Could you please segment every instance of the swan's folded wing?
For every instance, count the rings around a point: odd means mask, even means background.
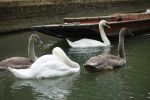
[[[109,66],[109,62],[107,58],[104,56],[98,55],[100,56],[96,56],[89,59],[84,65],[85,69],[90,72],[101,70],[106,70],[111,68],[106,66]]]
[[[126,60],[117,56],[113,55],[107,55],[106,57],[108,58],[109,62],[110,65],[115,68],[116,66],[116,68],[122,66],[126,64]]]
[[[37,78],[43,78],[54,77],[63,76],[67,74],[70,70],[70,67],[59,61],[51,61],[53,62],[49,62],[41,64],[37,69],[33,70],[33,73],[35,73]]]

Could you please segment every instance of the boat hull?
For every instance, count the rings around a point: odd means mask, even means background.
[[[57,24],[45,25],[33,26],[32,29],[36,31],[37,31],[53,36],[61,38],[85,38],[98,39],[100,36],[98,25],[98,23],[68,23],[64,24]],[[142,34],[142,33],[150,31],[150,19],[142,19],[138,20],[125,21],[115,22],[108,22],[111,28],[108,28],[104,27],[105,31],[107,36],[114,36],[118,35],[119,32],[121,28],[126,27],[130,29],[132,33],[138,34],[138,33]]]

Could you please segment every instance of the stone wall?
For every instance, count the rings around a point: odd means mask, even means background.
[[[150,2],[148,1],[138,1],[140,2],[134,1],[115,1],[111,2],[110,0],[104,2],[100,2],[103,0],[94,0],[95,2],[77,2],[81,0],[75,0],[77,1],[72,3],[73,2],[68,2],[68,0],[50,0],[52,2],[46,3],[40,3],[41,0],[36,0],[36,2],[37,3],[33,4],[34,2],[34,0],[31,0],[33,3],[31,3],[32,5],[30,5],[29,0],[28,3],[26,3],[24,2],[27,2],[27,0],[24,0],[21,6],[21,3],[16,1],[17,2],[12,2],[8,0],[10,2],[1,2],[0,5],[0,18],[4,20],[15,18],[30,18],[34,17],[51,16],[62,15],[74,13],[81,12],[81,11],[96,10],[104,11],[111,10],[115,12],[115,11],[119,10],[123,10],[131,8],[130,12],[136,12],[145,10],[150,7]],[[56,1],[60,1],[58,2],[60,3],[55,3]],[[48,1],[50,1],[49,0],[45,0],[45,2]],[[62,3],[59,2],[63,1]],[[66,1],[66,3],[63,2]],[[98,2],[96,2],[96,1],[100,1]],[[39,1],[39,3],[37,2]],[[85,0],[82,0],[83,1]]]

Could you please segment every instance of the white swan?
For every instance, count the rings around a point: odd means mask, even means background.
[[[53,50],[51,55],[44,55],[39,58],[32,64],[30,68],[26,69],[14,69],[9,67],[8,69],[18,78],[27,79],[37,79],[42,78],[57,77],[66,75],[78,72],[80,69],[80,65],[77,63],[68,58],[67,56],[61,48],[57,47],[56,46]]]
[[[30,67],[33,62],[37,59],[37,56],[35,54],[34,47],[34,43],[37,42],[41,44],[42,44],[42,42],[40,38],[37,34],[31,34],[31,35],[28,42],[28,54],[29,58],[23,57],[11,57],[1,61],[0,64],[0,70],[5,70],[9,67],[8,66],[13,68],[20,69],[26,68]]]
[[[80,48],[95,47],[106,46],[110,46],[111,44],[106,35],[104,31],[104,28],[102,27],[107,26],[109,28],[111,27],[109,26],[107,21],[103,20],[102,19],[99,23],[99,29],[101,37],[104,42],[105,43],[96,40],[88,39],[84,38],[86,39],[83,39],[73,42],[68,39],[66,39],[69,45],[74,48]]]

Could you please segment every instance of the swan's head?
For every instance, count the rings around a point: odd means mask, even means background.
[[[106,20],[102,20],[99,22],[99,26],[106,26],[107,28],[111,28]]]
[[[52,50],[52,54],[57,56],[57,58],[58,56],[60,60],[65,63],[69,66],[73,68],[79,68],[81,66],[79,64],[71,60],[60,47],[56,47]]]
[[[129,35],[134,36],[134,34],[127,28],[121,28],[119,35],[120,34],[125,35]]]
[[[65,54],[66,56],[65,52],[59,47],[55,47],[52,51],[52,54],[59,56],[64,55]]]
[[[31,36],[29,37],[33,38],[31,39],[37,43],[42,44],[43,44],[42,40],[40,38],[37,34],[31,34]]]

